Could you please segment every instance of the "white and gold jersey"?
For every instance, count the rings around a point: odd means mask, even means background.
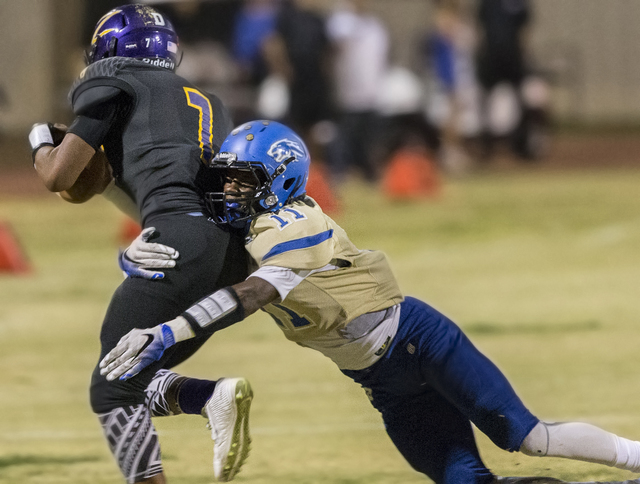
[[[258,271],[255,276],[283,268],[296,278],[291,291],[281,292],[282,301],[266,305],[263,309],[272,316],[287,338],[304,346],[315,348],[331,358],[343,369],[360,369],[368,366],[378,359],[395,333],[399,316],[397,305],[403,300],[402,295],[383,252],[359,250],[349,239],[346,233],[308,197],[308,203],[296,202],[275,213],[263,214],[252,222],[246,244],[247,249]]]

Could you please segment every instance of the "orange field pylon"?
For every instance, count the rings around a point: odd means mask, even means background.
[[[441,185],[440,175],[435,163],[427,154],[418,151],[407,149],[400,149],[393,155],[385,171],[382,186],[385,194],[394,199],[416,199],[435,196],[439,193]]]
[[[340,210],[340,204],[334,193],[328,180],[328,176],[323,165],[312,162],[309,171],[309,175],[306,187],[307,194],[317,202],[325,213],[329,215],[336,215]]]
[[[119,235],[119,242],[122,244],[127,245],[133,241],[140,233],[142,229],[140,225],[131,218],[127,217],[122,223]]]
[[[31,267],[18,242],[9,224],[5,222],[0,222],[0,273],[26,273],[31,271]]]

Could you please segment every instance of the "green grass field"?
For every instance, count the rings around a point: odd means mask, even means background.
[[[447,182],[440,198],[417,203],[389,203],[373,190],[354,182],[344,188],[344,211],[337,219],[360,248],[380,248],[389,255],[404,293],[424,299],[460,323],[477,345],[501,367],[532,411],[544,420],[584,420],[630,438],[640,439],[640,224],[639,169],[552,173],[538,170],[479,174],[463,180]],[[100,323],[111,293],[123,278],[115,262],[122,217],[103,200],[94,200],[83,206],[70,206],[52,195],[38,198],[0,198],[0,219],[11,223],[36,269],[28,276],[0,276],[0,484],[117,483],[122,481],[88,405],[87,383],[97,356]],[[429,481],[409,468],[387,438],[378,415],[359,388],[343,376],[325,357],[287,342],[269,318],[258,315],[217,335],[193,358],[177,369],[182,373],[203,378],[243,375],[251,380],[255,393],[252,416],[253,452],[236,482],[263,484],[407,484]],[[202,417],[184,416],[155,420],[161,435],[166,472],[172,484],[202,484],[212,482],[210,438]],[[630,479],[632,474],[595,465],[556,459],[539,459],[501,451],[479,433],[480,450],[489,466],[499,475],[549,475],[570,480]]]

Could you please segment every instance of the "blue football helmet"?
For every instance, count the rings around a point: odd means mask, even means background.
[[[124,57],[136,58],[157,66],[175,70],[177,64],[178,38],[170,20],[150,6],[138,4],[122,6],[112,10],[103,16],[96,25],[87,58],[87,64],[91,64],[104,58],[117,56]]]
[[[310,158],[308,150],[302,139],[291,129],[277,122],[265,120],[256,120],[241,125],[233,130],[222,143],[220,151],[214,158],[210,166],[220,177],[221,183],[233,178],[238,171],[252,174],[255,189],[248,192],[209,192],[205,194],[205,199],[217,222],[239,228],[245,227],[248,222],[265,212],[276,212],[293,200],[304,196],[309,172]]]

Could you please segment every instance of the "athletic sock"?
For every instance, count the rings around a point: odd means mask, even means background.
[[[525,439],[520,450],[527,455],[540,456],[560,457],[602,464],[635,472],[640,472],[640,442],[628,440],[589,424],[573,422],[561,423],[548,423],[540,422]]]
[[[208,380],[201,380],[193,378],[188,378],[181,385],[177,396],[177,400],[180,408],[185,414],[196,414],[200,415],[204,406],[212,395],[217,382]]]
[[[640,472],[640,442],[630,440],[616,436],[615,442],[616,446],[616,460],[615,467],[628,470],[634,472]]]

